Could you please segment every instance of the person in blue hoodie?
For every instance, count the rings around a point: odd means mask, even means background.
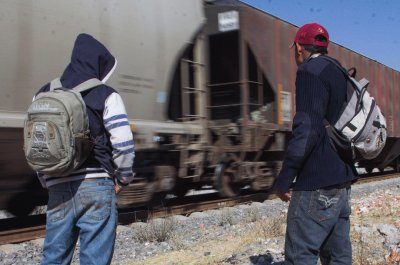
[[[43,175],[38,176],[44,187],[48,188],[49,194],[47,209],[46,236],[44,243],[42,265],[53,264],[70,264],[78,238],[80,242],[80,263],[97,265],[110,264],[112,259],[116,235],[117,217],[116,195],[123,187],[128,185],[134,177],[133,164],[135,155],[133,138],[122,98],[115,90],[105,84],[117,65],[117,61],[104,45],[88,34],[79,34],[72,50],[71,60],[62,74],[60,80],[64,88],[70,89],[90,79],[95,78],[99,79],[103,84],[82,93],[83,99],[86,105],[89,121],[90,135],[95,144],[86,162],[78,169],[66,177],[56,178]],[[48,91],[50,87],[49,83],[40,89],[38,93]]]
[[[332,125],[338,120],[342,106],[346,99],[347,84],[345,76],[335,64],[323,58],[328,52],[329,36],[327,30],[322,26],[316,23],[310,23],[303,26],[297,31],[293,45],[296,62],[298,66],[296,77],[296,112],[293,122],[293,138],[289,141],[282,168],[274,186],[278,195],[283,201],[290,201],[287,219],[287,226],[285,242],[285,264],[307,265],[316,264],[319,256],[323,264],[352,264],[352,256],[350,236],[350,186],[357,178],[355,169],[353,165],[342,160],[338,153],[331,146],[330,139],[324,124],[324,119]]]

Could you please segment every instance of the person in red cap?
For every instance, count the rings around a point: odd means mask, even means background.
[[[347,83],[344,75],[334,63],[324,58],[328,52],[329,40],[328,31],[322,26],[316,23],[310,23],[301,27],[297,32],[292,46],[295,54],[295,59],[298,66],[296,77],[296,112],[293,122],[293,138],[289,141],[283,164],[282,169],[274,185],[279,197],[284,201],[290,201],[288,212],[285,245],[285,264],[307,265],[316,264],[319,256],[323,265],[346,264],[352,264],[352,253],[349,233],[350,229],[350,187],[352,182],[356,181],[357,175],[354,166],[350,163],[343,161],[331,145],[329,136],[324,125],[324,121],[334,124],[338,120],[342,106],[346,99]]]

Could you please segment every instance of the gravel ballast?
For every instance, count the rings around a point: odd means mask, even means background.
[[[266,201],[262,203],[255,203],[216,210],[193,213],[189,216],[175,216],[169,219],[153,220],[147,223],[137,223],[127,226],[118,226],[117,233],[117,239],[112,264],[116,265],[129,264],[236,264],[244,265],[253,264],[281,264],[284,259],[283,247],[284,243],[285,219],[288,204],[276,199]],[[352,221],[351,234],[353,245],[353,264],[400,264],[400,178],[362,184],[352,186]],[[43,238],[27,242],[0,246],[0,265],[21,264],[41,264]],[[79,264],[79,244],[76,249],[72,264]]]

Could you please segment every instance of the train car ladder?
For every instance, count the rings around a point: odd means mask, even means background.
[[[186,58],[182,58],[180,63],[181,75],[181,91],[182,113],[182,121],[185,123],[192,123],[201,125],[203,129],[206,128],[206,101],[205,78],[204,49],[204,44],[203,35],[197,38],[193,51],[193,60]],[[203,172],[204,148],[207,142],[207,131],[204,129],[200,136],[188,131],[185,138],[186,138],[181,150],[180,163],[180,169],[179,176],[183,178],[193,177],[199,180]],[[192,174],[188,174],[188,168],[195,168]]]

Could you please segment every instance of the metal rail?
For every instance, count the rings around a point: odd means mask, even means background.
[[[276,198],[276,195],[272,193],[259,193],[255,194],[251,194],[232,198],[210,199],[203,201],[195,201],[200,198],[197,198],[203,195],[187,197],[192,201],[178,204],[175,204],[173,201],[171,206],[167,206],[154,208],[150,210],[143,210],[135,211],[131,212],[119,213],[119,224],[128,224],[137,221],[144,221],[148,220],[152,218],[162,218],[171,216],[176,215],[187,215],[194,212],[216,209],[227,207],[231,207],[239,204],[253,202],[261,202],[270,199]]]
[[[0,220],[0,245],[12,243],[17,243],[35,239],[45,237],[45,227],[46,217],[43,213],[39,215],[27,216],[23,218],[20,217],[10,218]]]
[[[163,218],[175,215],[187,215],[193,212],[202,211],[227,207],[234,206],[241,203],[258,202],[270,199],[275,198],[275,194],[261,193],[251,194],[233,198],[226,198],[216,199],[214,194],[208,194],[189,196],[183,200],[171,199],[166,201],[166,205],[161,207],[157,207],[150,209],[128,210],[120,211],[118,216],[119,224],[123,225],[139,221],[146,221],[153,218]],[[46,216],[42,214],[40,215],[28,216],[21,218],[9,218],[0,220],[0,245],[14,243],[18,243],[45,237],[45,228]],[[179,203],[180,201],[184,203]]]

